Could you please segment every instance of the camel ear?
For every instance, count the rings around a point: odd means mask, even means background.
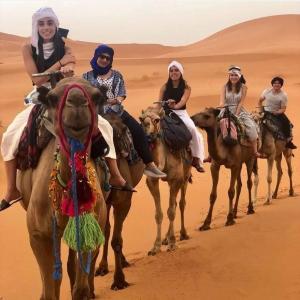
[[[215,117],[218,117],[221,111],[220,109],[214,109],[214,113]]]
[[[49,106],[49,102],[48,101],[47,96],[50,90],[50,89],[47,88],[43,86],[37,88],[38,96],[38,101],[42,103],[47,106]]]

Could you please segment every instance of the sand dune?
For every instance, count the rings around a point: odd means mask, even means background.
[[[99,299],[150,300],[159,299],[172,299],[279,300],[283,299],[300,300],[299,223],[300,204],[299,197],[287,198],[288,179],[285,164],[283,163],[284,174],[280,192],[280,199],[275,201],[273,205],[266,207],[262,205],[266,189],[266,161],[260,161],[259,168],[260,181],[259,190],[260,199],[256,205],[256,215],[246,216],[247,195],[245,177],[243,172],[244,184],[240,202],[239,217],[235,226],[228,228],[224,227],[228,207],[227,192],[229,181],[229,174],[227,170],[222,169],[211,232],[200,233],[196,230],[204,219],[208,208],[211,180],[208,165],[205,174],[193,173],[194,183],[187,188],[186,226],[192,240],[178,243],[179,249],[171,253],[163,252],[156,257],[147,257],[146,253],[153,246],[156,230],[154,216],[154,203],[143,179],[137,188],[139,192],[134,195],[131,211],[124,225],[123,237],[125,254],[133,266],[125,271],[128,280],[132,285],[124,291],[114,292],[109,289],[112,279],[112,272],[105,278],[96,278],[96,293]],[[284,53],[274,44],[274,54],[266,53],[267,44],[261,44],[251,48],[249,43],[249,53],[243,50],[243,42],[240,43],[240,52],[212,54],[204,51],[203,56],[187,57],[187,51],[179,52],[185,68],[185,76],[192,88],[192,96],[188,103],[188,110],[190,114],[201,111],[205,106],[218,106],[220,89],[227,79],[226,68],[232,63],[241,65],[247,80],[248,92],[245,105],[248,110],[254,110],[261,91],[267,87],[272,76],[281,74],[286,80],[284,88],[289,95],[288,114],[295,126],[294,130],[295,142],[299,145],[300,138],[299,103],[300,86],[299,82],[300,54],[294,53],[294,43],[297,39],[295,26],[299,16],[282,16],[283,20],[295,20],[288,23],[294,30],[289,37],[282,36],[287,46]],[[0,215],[0,300],[38,299],[41,285],[38,268],[29,244],[26,223],[26,214],[18,204]],[[119,59],[122,52],[139,53],[134,46],[120,45],[114,67],[120,70],[124,75],[128,90],[128,97],[125,103],[127,110],[137,117],[142,109],[150,105],[157,97],[159,89],[167,78],[166,67],[171,57],[162,57]],[[25,73],[19,52],[22,38],[0,34],[1,43],[0,76],[1,99],[0,120],[5,128],[17,112],[23,109],[22,99],[31,88],[31,82]],[[76,69],[78,75],[89,69],[89,52],[93,45],[89,44],[74,42],[74,47],[79,58]],[[162,205],[164,214],[163,234],[167,228],[168,186],[162,182],[161,187]],[[215,50],[225,47],[227,38],[234,35],[233,26],[225,35],[221,34],[211,42]],[[299,195],[300,162],[299,150],[295,150],[294,162],[294,184]],[[260,39],[270,41],[269,36],[272,28],[277,26],[277,17],[261,19],[269,26],[264,36],[260,32]],[[69,284],[65,271],[61,293],[61,299],[70,299]],[[0,160],[0,195],[4,195],[5,185],[4,166]],[[249,34],[251,21],[236,26]],[[64,272],[66,269],[66,247],[63,246]],[[175,227],[178,233],[180,219],[177,211]],[[113,259],[111,254],[109,258],[111,272],[113,269]],[[160,47],[149,45],[149,53]],[[200,47],[201,42],[189,47]],[[254,20],[255,25],[260,20]],[[275,170],[273,179],[275,183]]]

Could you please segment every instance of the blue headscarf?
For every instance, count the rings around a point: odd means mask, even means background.
[[[94,56],[90,62],[91,66],[93,70],[94,76],[97,77],[98,75],[102,75],[107,74],[112,67],[114,52],[114,50],[110,47],[104,44],[100,44],[95,50]],[[100,55],[105,53],[108,54],[109,54],[111,58],[110,64],[104,68],[99,66],[97,63],[97,61]]]

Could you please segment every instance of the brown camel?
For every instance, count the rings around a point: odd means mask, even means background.
[[[54,165],[54,159],[53,155],[56,149],[58,141],[53,138],[44,150],[35,169],[30,169],[18,173],[18,185],[23,197],[23,202],[22,204],[27,212],[27,224],[31,246],[39,266],[42,282],[42,293],[40,299],[45,300],[58,300],[60,297],[60,288],[61,280],[54,280],[52,276],[54,263],[53,246],[52,233],[53,235],[52,222],[52,217],[54,213],[53,205],[49,199],[48,190],[50,175]],[[82,91],[77,88],[72,88],[68,94],[62,116],[63,127],[66,134],[71,137],[84,141],[88,135],[89,129],[91,122],[92,116],[87,104],[87,100]],[[67,267],[71,285],[72,299],[80,300],[94,298],[94,273],[96,257],[99,249],[92,254],[91,272],[87,275],[80,267],[74,251],[69,249],[68,267]],[[71,84],[78,84],[84,88],[96,105],[100,104],[104,98],[99,90],[90,86],[88,82],[79,78],[66,78],[59,82],[56,87],[47,94],[42,89],[39,100],[48,107],[49,117],[54,122],[55,132],[59,133],[57,122],[57,114],[56,107],[66,88]],[[97,199],[94,211],[100,226],[104,232],[106,217],[106,207],[104,198],[101,193]],[[61,215],[60,210],[55,212],[58,227],[57,230],[57,243],[60,251],[60,240],[69,217]],[[70,168],[68,164],[68,160],[62,151],[60,153],[61,157],[60,174],[63,181],[67,183],[70,176]],[[85,265],[87,261],[87,255],[82,254]],[[98,186],[100,190],[99,180],[97,180]],[[95,118],[97,122],[97,115],[95,112]]]
[[[289,193],[290,197],[294,195],[294,192],[292,178],[292,158],[293,154],[292,149],[286,148],[286,140],[276,139],[271,131],[268,126],[264,122],[260,122],[261,136],[262,141],[261,152],[265,154],[267,157],[268,170],[267,173],[268,191],[265,204],[271,204],[272,198],[275,199],[277,198],[278,192],[279,187],[283,173],[281,165],[282,155],[284,156],[287,164],[290,184]],[[274,193],[272,194],[271,186],[272,182],[272,172],[274,161],[276,161],[277,173],[277,181]]]
[[[231,170],[231,175],[230,186],[228,191],[229,203],[229,212],[227,218],[226,226],[235,224],[234,218],[236,218],[237,214],[238,203],[242,185],[241,175],[241,171],[243,163],[246,163],[248,177],[247,182],[249,201],[247,214],[253,214],[254,212],[251,193],[252,185],[252,180],[251,176],[253,171],[255,175],[255,185],[258,185],[258,179],[256,162],[252,148],[242,145],[239,143],[233,146],[229,146],[225,145],[221,136],[219,133],[219,123],[217,118],[220,112],[220,109],[208,108],[203,111],[193,116],[192,119],[194,121],[195,125],[205,130],[207,134],[208,147],[208,151],[212,159],[211,168],[211,174],[213,183],[210,198],[210,208],[203,225],[199,228],[201,231],[210,229],[213,209],[217,196],[217,188],[219,177],[219,172],[221,165],[222,165]],[[236,190],[236,200],[233,208],[233,200],[235,193],[235,184],[237,181]]]
[[[131,206],[132,192],[113,190],[108,195],[106,202],[107,204],[107,220],[105,234],[105,242],[102,259],[96,272],[96,276],[98,275],[105,276],[108,272],[108,263],[107,259],[108,251],[108,245],[111,227],[109,219],[110,211],[111,207],[113,207],[114,221],[114,226],[111,244],[114,251],[115,259],[115,266],[114,281],[110,289],[117,290],[126,288],[129,284],[126,282],[123,268],[129,266],[129,264],[126,260],[122,252],[123,245],[122,232],[123,225]],[[130,141],[126,137],[126,132],[128,129],[123,123],[119,117],[111,115],[106,115],[105,117],[111,124],[114,130],[114,142],[116,150],[118,167],[123,177],[131,186],[135,187],[140,181],[142,177],[144,169],[144,163],[140,160],[133,164],[128,164],[126,157],[130,147]]]
[[[147,177],[146,183],[154,199],[156,209],[155,218],[157,226],[157,235],[152,249],[148,253],[148,255],[155,255],[161,251],[161,244],[167,245],[168,252],[169,251],[176,249],[176,241],[174,229],[174,223],[177,203],[176,200],[179,189],[181,192],[181,196],[179,204],[181,215],[181,221],[180,240],[185,240],[189,238],[184,223],[184,213],[186,202],[185,198],[188,182],[191,176],[191,162],[192,158],[190,153],[186,150],[182,150],[178,152],[172,151],[163,141],[161,137],[160,126],[160,120],[164,113],[163,109],[160,110],[156,108],[149,107],[146,111],[143,111],[140,117],[141,122],[146,134],[150,137],[152,146],[152,153],[155,163],[161,170],[167,174],[167,178],[163,181],[167,181],[170,190],[169,199],[169,207],[167,212],[169,220],[169,228],[163,242],[161,238],[161,226],[163,218],[159,187],[159,180],[153,178]]]

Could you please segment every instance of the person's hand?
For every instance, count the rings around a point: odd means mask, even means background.
[[[113,99],[107,99],[107,103],[111,105],[118,104],[118,102],[116,98],[111,98]]]
[[[66,66],[62,66],[60,69],[60,70],[64,77],[72,77],[74,73],[73,66],[68,65]]]
[[[61,60],[60,59],[60,63],[64,66],[67,64],[74,63],[76,63],[76,60],[74,55],[70,54],[65,54]]]
[[[174,109],[176,104],[176,101],[172,99],[169,99],[167,102],[169,108]]]

